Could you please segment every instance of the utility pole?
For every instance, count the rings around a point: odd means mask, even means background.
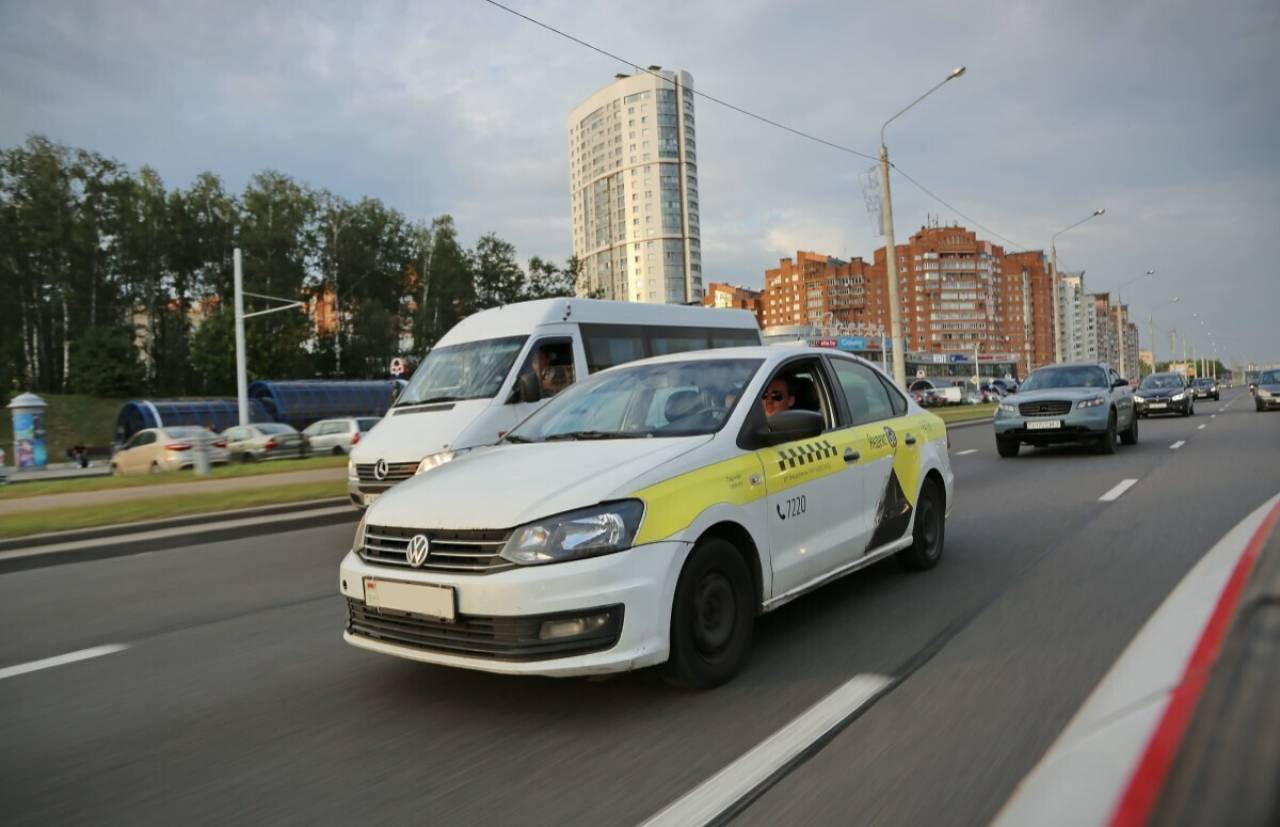
[[[304,306],[303,302],[258,294],[244,291],[243,287],[241,250],[236,247],[233,251],[234,273],[233,279],[234,287],[236,359],[237,377],[237,397],[239,426],[246,426],[249,422],[247,387],[246,348],[245,343],[244,320],[253,317]],[[285,303],[281,306],[246,314],[243,309],[243,299],[244,295]]]

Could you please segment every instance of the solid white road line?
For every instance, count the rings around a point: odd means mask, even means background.
[[[1108,502],[1115,501],[1121,496],[1130,488],[1138,482],[1138,479],[1125,479],[1100,497],[1098,501]]]
[[[969,449],[961,451],[956,453],[956,456],[963,456],[972,454],[977,453],[977,449]]]
[[[1198,426],[1198,430],[1206,429],[1207,425],[1205,424],[1201,424]]]
[[[1186,444],[1186,441],[1180,440],[1170,445],[1170,450],[1176,450],[1180,448]]]
[[[108,644],[13,666],[0,668],[0,680],[32,672],[94,658],[118,652],[129,648],[129,644]]]
[[[642,827],[704,825],[718,818],[811,745],[872,700],[893,682],[890,677],[872,674],[861,674],[855,676],[731,764],[643,823]]]

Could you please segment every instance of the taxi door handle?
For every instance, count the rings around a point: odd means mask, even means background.
[[[914,445],[917,443],[917,439],[911,434],[907,434],[904,441],[906,445]]]
[[[846,449],[844,456],[845,463],[855,463],[860,460],[861,454],[853,449]]]

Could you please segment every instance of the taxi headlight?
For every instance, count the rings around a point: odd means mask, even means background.
[[[1099,407],[1105,405],[1107,401],[1105,397],[1099,395],[1094,397],[1088,398],[1080,401],[1077,406],[1079,408],[1086,408]]]
[[[1260,398],[1269,398],[1273,395],[1271,392],[1263,388],[1258,388],[1257,393]]]
[[[462,448],[458,449],[439,452],[429,455],[420,462],[415,472],[415,475],[423,473],[453,460],[470,452],[472,448]]]
[[[1018,413],[1018,406],[1015,404],[1007,402],[1001,402],[998,407],[1000,413],[1015,415]]]
[[[1175,402],[1184,400],[1186,395],[1185,393],[1179,393],[1171,396],[1171,401]]]
[[[358,553],[364,546],[367,516],[367,509],[362,515],[358,523],[352,545],[352,550]]]
[[[500,553],[502,558],[519,565],[534,565],[564,561],[617,552],[630,548],[640,524],[645,508],[640,500],[623,500],[565,513],[527,524],[515,530]]]

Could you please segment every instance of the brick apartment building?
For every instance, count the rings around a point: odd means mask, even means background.
[[[765,324],[762,291],[753,290],[745,287],[725,283],[711,282],[706,287],[702,302],[704,306],[725,308],[749,309],[755,316],[759,326],[763,328]]]
[[[1053,362],[1052,304],[1051,281],[1043,254],[1039,251],[1006,254],[1001,246],[976,238],[976,234],[960,226],[922,228],[897,248],[899,291],[904,336],[908,353],[973,353],[1017,354],[1017,363],[1025,369]],[[858,257],[848,262],[819,253],[802,251],[765,272],[764,326],[789,325],[829,326],[834,321],[866,330],[889,327],[885,250],[882,246],[869,264]]]

